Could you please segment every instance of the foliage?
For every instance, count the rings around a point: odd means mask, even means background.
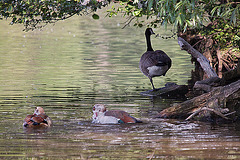
[[[168,24],[172,24],[178,32],[184,32],[190,28],[195,28],[200,29],[198,33],[212,38],[216,41],[218,41],[221,47],[227,46],[238,47],[240,46],[240,2],[237,0],[228,0],[230,1],[222,0],[178,0],[117,0],[112,3],[112,8],[108,11],[108,15],[111,17],[120,13],[124,13],[124,16],[128,16],[127,25],[135,19],[134,25],[140,27],[147,25],[154,27],[163,26],[167,27]],[[87,14],[109,4],[111,0],[35,0],[0,0],[0,19],[6,18],[7,19],[11,19],[11,24],[18,24],[16,23],[24,24],[26,30],[39,28],[49,23],[54,23],[57,21],[67,19],[74,15],[78,15]],[[92,16],[95,20],[100,18],[97,14],[93,13]],[[204,28],[211,23],[212,27],[205,30],[201,30]],[[143,18],[141,18],[146,16],[147,20]]]
[[[199,31],[200,34],[204,36],[208,38],[208,39],[212,39],[216,41],[217,46],[214,47],[217,48],[236,48],[240,49],[240,28],[239,26],[235,27],[227,22],[228,21],[221,19],[217,19],[219,20],[216,20],[205,28],[204,29]]]
[[[204,6],[200,6],[196,10],[196,4],[194,0],[192,1],[184,0],[186,1],[168,0],[144,0],[126,1],[122,0],[124,1],[117,1],[119,2],[121,6],[116,8],[112,8],[112,9],[108,11],[110,16],[118,14],[120,12],[124,13],[124,15],[127,15],[132,16],[138,18],[144,16],[142,15],[146,15],[148,19],[150,18],[154,19],[148,24],[155,27],[156,27],[160,24],[166,27],[169,23],[174,25],[185,29],[189,26],[197,25],[201,25],[203,20],[203,15],[205,11]],[[137,21],[136,25],[140,27],[143,26],[144,21]]]
[[[179,32],[184,32],[188,29],[197,29],[199,34],[201,34],[211,38],[219,42],[220,47],[240,47],[240,4],[237,0],[233,1],[229,1],[207,0],[198,1],[194,0],[133,0],[118,0],[114,2],[120,4],[115,6],[108,10],[110,18],[111,17],[120,13],[130,17],[127,23],[127,26],[133,19],[137,19],[136,20],[134,25],[141,27],[145,25],[156,27],[160,25],[167,27],[168,24],[172,24],[175,29]],[[143,16],[147,16],[148,22],[141,20]],[[210,23],[212,27],[210,29],[207,27]],[[203,30],[203,28],[207,28],[207,30]]]
[[[240,7],[240,2],[230,2],[221,4],[219,1],[215,0],[202,0],[204,1],[186,0],[136,0],[133,1],[129,0],[119,0],[114,2],[117,2],[121,5],[117,7],[113,6],[112,9],[108,10],[110,17],[119,13],[137,18],[141,17],[145,15],[149,18],[155,18],[147,25],[155,26],[155,27],[159,24],[166,26],[170,23],[170,24],[174,24],[175,27],[180,27],[180,29],[184,31],[190,27],[201,27],[205,23],[211,21],[218,18],[223,19],[228,19],[231,25],[236,26],[240,25],[239,24],[240,15],[239,11]],[[141,27],[143,24],[137,21],[137,25]]]
[[[108,1],[98,0],[44,0],[0,0],[0,19],[6,18],[7,19],[11,19],[11,24],[18,24],[16,23],[24,24],[25,28],[27,31],[31,29],[39,28],[48,23],[54,23],[57,21],[66,19],[76,14],[79,15],[86,14],[92,11],[96,11],[99,8],[108,4]],[[93,14],[93,18],[99,19],[98,15]]]

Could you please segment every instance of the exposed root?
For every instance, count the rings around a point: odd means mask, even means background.
[[[225,117],[231,115],[235,113],[236,113],[236,111],[226,114],[225,115],[221,113],[221,112],[211,108],[207,107],[203,107],[198,109],[197,110],[190,115],[190,116],[185,119],[185,120],[189,120],[198,114],[203,111],[209,111],[214,113],[224,119],[229,120],[229,118]]]

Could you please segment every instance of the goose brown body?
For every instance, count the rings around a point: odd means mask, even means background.
[[[107,111],[105,106],[102,104],[95,104],[93,108],[93,123],[108,124],[128,123],[141,123],[141,121],[140,121],[135,118],[131,116],[126,112],[121,110],[115,110]]]
[[[36,107],[33,115],[27,115],[25,119],[24,120],[23,127],[28,128],[37,128],[50,127],[52,125],[52,121],[45,113],[42,107]]]
[[[170,69],[171,65],[171,60],[165,52],[161,50],[157,50],[155,51],[153,50],[151,45],[150,36],[153,34],[155,34],[151,28],[147,28],[145,33],[147,44],[147,50],[142,56],[139,63],[139,67],[142,73],[149,78],[152,85],[153,89],[155,89],[152,79],[153,77],[162,76],[162,75],[165,76],[166,72]]]

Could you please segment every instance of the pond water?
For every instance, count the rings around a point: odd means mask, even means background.
[[[101,20],[94,20],[89,16],[75,16],[70,19],[47,26],[41,30],[22,32],[23,26],[18,25],[10,26],[8,21],[1,21],[0,28],[0,134],[0,159],[25,159],[30,158],[63,159],[174,159],[240,159],[240,132],[238,124],[215,125],[204,123],[152,118],[157,113],[171,104],[180,101],[172,99],[163,99],[159,97],[153,97],[141,96],[141,92],[151,89],[151,85],[148,78],[141,73],[138,67],[139,59],[146,49],[144,33],[145,28],[126,27],[121,29],[125,20],[120,17],[111,19],[101,16]],[[152,38],[153,49],[163,49],[171,58],[173,62],[172,68],[168,72],[165,77],[154,78],[155,87],[163,87],[166,82],[174,82],[178,84],[187,84],[194,66],[190,62],[190,56],[184,51],[180,50],[176,39],[165,40],[158,38]],[[106,104],[109,109],[122,109],[145,122],[141,124],[102,125],[91,123],[92,106],[97,103]],[[52,118],[54,126],[48,130],[24,130],[21,126],[26,115],[32,114],[36,106],[42,106],[47,114]],[[155,29],[156,33],[168,36],[172,33],[163,29]]]

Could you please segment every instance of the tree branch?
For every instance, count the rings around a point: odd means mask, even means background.
[[[200,64],[202,68],[205,72],[209,78],[214,77],[218,77],[218,76],[211,66],[210,67],[209,60],[207,60],[207,58],[203,56],[200,52],[195,49],[187,42],[182,38],[180,37],[178,37],[178,43],[181,49],[184,50],[185,50],[195,58],[197,59],[197,60]]]

